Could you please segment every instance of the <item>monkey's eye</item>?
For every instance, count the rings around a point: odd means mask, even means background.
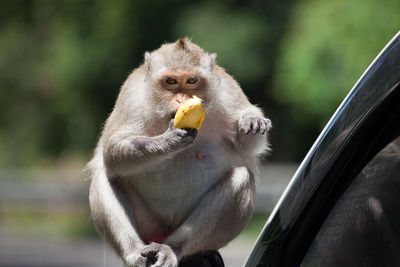
[[[166,83],[172,85],[172,84],[176,84],[177,82],[177,80],[173,78],[169,77],[166,79]]]
[[[187,78],[187,83],[192,84],[193,84],[197,83],[198,79],[197,77],[192,77],[188,79]]]

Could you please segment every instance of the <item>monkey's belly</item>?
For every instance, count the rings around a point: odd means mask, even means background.
[[[133,185],[150,209],[165,223],[171,228],[178,227],[196,206],[203,196],[233,167],[227,164],[227,157],[233,156],[224,151],[212,149],[215,147],[211,146],[196,146],[177,155],[172,159],[157,167],[154,171],[144,174],[140,177],[133,179]],[[199,150],[202,155],[199,160]]]

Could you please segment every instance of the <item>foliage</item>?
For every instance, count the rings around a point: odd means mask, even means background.
[[[320,126],[324,124],[340,102],[372,61],[380,51],[399,29],[400,17],[396,15],[400,10],[400,1],[388,1],[382,2],[374,0],[363,1],[359,0],[349,1],[342,0],[330,1],[308,0],[299,3],[295,10],[291,26],[282,43],[275,80],[275,98],[291,104],[293,115],[299,119],[304,115],[315,117]]]
[[[0,64],[0,78],[2,90],[0,92],[0,122],[2,126],[0,134],[2,149],[1,163],[7,166],[38,164],[43,158],[57,157],[63,154],[75,154],[88,153],[93,148],[102,123],[111,109],[120,85],[131,70],[141,63],[144,48],[153,48],[167,38],[169,24],[160,24],[162,20],[169,20],[172,14],[163,15],[168,4],[160,1],[159,8],[147,15],[140,10],[151,10],[151,5],[145,1],[117,1],[113,2],[101,1],[10,1],[5,3],[1,9],[0,44],[1,57]],[[157,30],[157,39],[148,33],[152,30]],[[150,20],[154,24],[146,25]]]
[[[0,166],[15,167],[42,163],[47,160],[51,162],[61,156],[80,155],[88,158],[99,134],[101,125],[111,110],[120,86],[128,74],[143,61],[143,52],[157,48],[165,41],[172,41],[181,36],[189,36],[208,51],[218,53],[218,62],[239,81],[251,101],[260,105],[273,120],[272,140],[274,151],[271,158],[275,160],[297,160],[301,159],[324,123],[345,94],[374,57],[395,32],[399,24],[399,1],[389,0],[382,4],[376,0],[333,1],[307,0],[298,3],[294,0],[274,1],[240,1],[226,0],[222,1],[144,0],[94,1],[64,0],[20,1],[2,1],[0,12]]]

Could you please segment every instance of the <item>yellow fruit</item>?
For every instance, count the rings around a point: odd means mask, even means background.
[[[174,124],[175,128],[185,129],[186,128],[199,130],[205,117],[203,102],[201,99],[196,96],[194,96],[187,100],[179,106],[179,107],[174,118]]]

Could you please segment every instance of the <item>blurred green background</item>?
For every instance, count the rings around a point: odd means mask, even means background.
[[[0,167],[9,168],[50,163],[62,157],[89,158],[98,136],[101,125],[112,108],[120,86],[129,73],[142,62],[144,52],[158,48],[164,42],[171,42],[182,36],[188,36],[208,51],[218,53],[218,63],[237,79],[252,102],[261,106],[272,120],[274,127],[271,136],[273,151],[269,161],[300,161],[317,135],[337,106],[371,61],[398,30],[400,23],[400,2],[396,0],[381,2],[376,0],[334,1],[311,0],[299,1],[292,0],[276,1],[185,1],[181,0],[165,1],[74,1],[42,1],[0,1]]]
[[[120,86],[132,70],[143,62],[143,52],[157,49],[163,42],[171,42],[186,35],[206,50],[218,54],[217,62],[236,78],[251,101],[261,107],[272,120],[274,127],[271,134],[272,154],[266,159],[271,165],[286,162],[300,162],[323,127],[344,97],[378,53],[400,28],[400,0],[354,0],[300,0],[264,1],[258,0],[186,1],[182,0],[88,1],[67,0],[9,1],[1,0],[0,5],[0,180],[0,226],[11,225],[16,229],[24,228],[40,236],[52,233],[56,236],[63,234],[69,236],[95,235],[88,214],[86,192],[88,183],[84,181],[80,172],[90,157],[100,132],[102,124],[111,111]],[[65,192],[65,197],[56,202],[50,197],[38,202],[35,200],[55,190],[56,199]],[[257,234],[265,218],[263,214],[257,225],[251,224],[251,230]],[[47,188],[49,181],[63,181],[62,185]],[[33,181],[24,187],[12,183]],[[40,187],[31,197],[23,197]],[[76,193],[73,204],[66,205]]]

